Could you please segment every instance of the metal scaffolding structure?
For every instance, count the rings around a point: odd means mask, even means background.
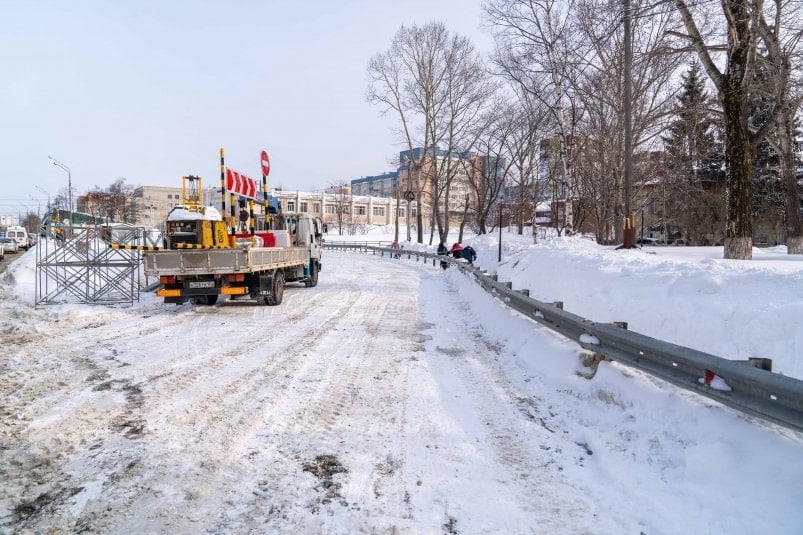
[[[53,237],[37,240],[35,283],[35,306],[58,303],[105,304],[132,303],[139,300],[141,255],[137,249],[112,248],[110,243],[141,244],[144,232],[142,227],[109,228],[100,226],[89,228],[64,226],[57,229]]]

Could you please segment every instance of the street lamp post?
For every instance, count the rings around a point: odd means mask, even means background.
[[[67,172],[68,176],[68,211],[70,215],[70,221],[72,221],[73,215],[72,216],[73,209],[72,198],[71,177],[71,173],[70,168],[61,162],[50,156],[47,157],[52,161],[53,165],[59,167]]]
[[[18,213],[17,218],[17,226],[24,226],[28,230],[30,230],[23,224],[27,222],[28,215],[32,213],[30,208],[25,204],[21,203],[17,203],[17,209]],[[25,208],[25,216],[23,219],[22,212],[20,212],[20,207]]]
[[[31,199],[37,202],[37,218],[40,223],[41,221],[41,205],[40,200],[32,196],[30,196]]]
[[[34,187],[39,190],[47,196],[47,210],[50,210],[51,207],[50,202],[50,196],[49,192],[48,192],[42,188],[36,185]]]
[[[503,174],[499,191],[497,198],[499,209],[499,229],[498,252],[498,262],[501,263],[502,253],[502,214],[504,202],[506,198],[504,174]],[[499,159],[494,159],[493,175],[494,179],[499,179]]]

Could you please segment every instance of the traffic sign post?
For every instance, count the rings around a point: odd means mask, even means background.
[[[269,206],[267,187],[267,177],[270,171],[270,163],[267,151],[262,150],[260,158],[262,171],[262,194],[263,208],[266,225],[268,220]]]
[[[404,192],[404,197],[407,202],[406,223],[407,221],[407,241],[410,242],[412,238],[411,235],[411,208],[410,204],[415,198],[414,192],[412,190],[408,190]]]
[[[262,151],[261,156],[261,164],[263,177],[268,177],[270,170],[270,163],[267,151]]]

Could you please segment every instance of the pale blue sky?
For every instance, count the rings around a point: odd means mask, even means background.
[[[386,50],[400,25],[441,20],[453,32],[471,37],[482,52],[489,49],[490,37],[481,30],[481,0],[245,1],[179,1],[0,0],[0,53],[2,118],[0,132],[0,214],[18,211],[8,205],[18,201],[36,207],[31,197],[44,200],[42,189],[54,196],[67,186],[66,173],[48,161],[49,154],[71,168],[74,196],[124,176],[129,184],[179,186],[181,175],[200,174],[208,185],[219,184],[218,148],[225,147],[228,166],[260,179],[259,153],[267,149],[271,158],[270,186],[316,191],[341,180],[382,173],[394,167],[389,163],[401,146],[390,131],[390,119],[379,118],[378,109],[365,101],[367,63],[374,54]]]

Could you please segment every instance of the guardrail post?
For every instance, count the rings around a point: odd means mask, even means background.
[[[614,327],[615,326],[626,330],[628,329],[628,323],[623,321],[617,321],[613,322]]]
[[[563,310],[564,305],[563,301],[555,301],[552,305],[561,310]]]
[[[521,289],[523,290],[518,290],[520,293],[528,297],[530,296],[530,290],[528,289]]]
[[[489,277],[492,281],[498,282],[498,275],[495,273],[491,275]]]
[[[512,290],[512,282],[504,282],[503,284],[507,289]]]
[[[745,362],[749,365],[753,367],[768,371],[772,371],[772,359],[766,358],[751,357]]]

